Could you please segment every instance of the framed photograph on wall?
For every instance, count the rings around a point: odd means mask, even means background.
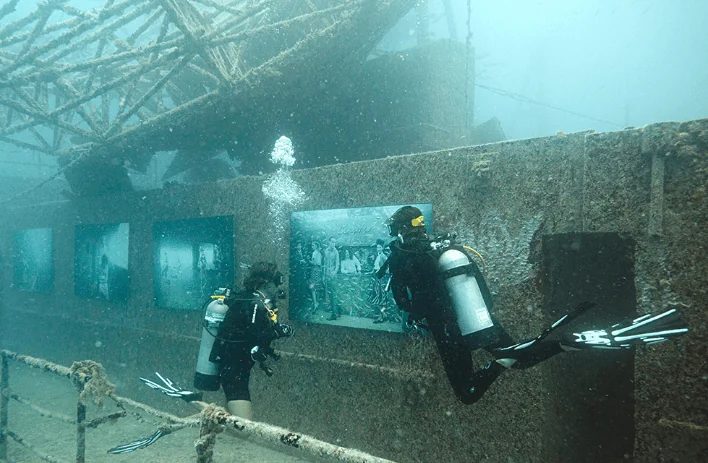
[[[234,216],[219,216],[215,217],[158,222],[153,224],[154,280],[154,294],[156,307],[169,308],[199,310],[215,288],[234,285]]]
[[[50,292],[53,288],[52,228],[42,228],[40,229],[29,229],[16,232],[13,236],[13,285],[15,290],[38,292]]]
[[[403,205],[296,212],[291,215],[290,268],[290,318],[306,322],[397,332],[401,332],[407,316],[398,309],[387,287],[389,274],[380,279],[374,275],[388,257],[390,238],[384,221]],[[432,204],[413,204],[423,212],[428,233],[432,231]]]
[[[128,299],[130,294],[129,255],[129,223],[114,223],[112,224],[80,225],[75,226],[75,245],[74,278],[75,294],[82,297],[118,301],[124,301]]]

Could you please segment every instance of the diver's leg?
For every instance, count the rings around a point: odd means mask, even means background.
[[[510,368],[521,369],[533,366],[561,352],[585,349],[598,349],[609,350],[630,349],[638,345],[645,345],[663,342],[682,335],[688,332],[688,328],[681,316],[675,309],[669,309],[659,312],[644,315],[635,319],[616,324],[609,328],[566,333],[560,341],[547,341],[543,339],[555,329],[594,305],[589,303],[584,303],[577,306],[574,310],[557,321],[538,336],[530,340],[505,347],[498,347],[491,351],[497,358],[499,363]]]
[[[576,306],[569,312],[557,320],[534,338],[516,343],[508,343],[510,338],[505,341],[491,345],[489,350],[497,359],[496,361],[507,368],[524,369],[535,365],[551,357],[567,350],[561,342],[557,341],[546,341],[545,338],[556,329],[573,320],[594,306],[594,303],[584,302]]]
[[[479,370],[475,371],[473,361],[471,356],[472,350],[466,341],[456,336],[449,336],[442,330],[433,330],[433,334],[447,376],[451,386],[456,395],[462,403],[469,405],[478,401],[501,373],[506,369],[496,362],[492,362]]]
[[[250,420],[252,420],[253,416],[253,412],[252,403],[250,400],[232,400],[227,402],[227,410],[233,415]]]
[[[225,394],[227,405],[227,410],[233,415],[251,420],[253,416],[253,409],[249,390],[250,372],[254,362],[244,360],[244,361],[234,363],[223,370],[221,375],[222,385]]]
[[[497,357],[498,362],[508,368],[523,369],[531,367],[556,355],[566,351],[559,341],[546,341],[536,341],[531,347],[512,352],[502,349],[495,349],[490,352]]]

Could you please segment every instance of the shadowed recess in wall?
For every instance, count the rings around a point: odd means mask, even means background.
[[[549,404],[553,409],[546,442],[547,461],[630,461],[634,451],[634,351],[600,351],[594,352],[578,352],[557,357],[548,362],[547,389],[551,398]],[[543,282],[544,310],[549,319],[555,320],[574,304],[586,300],[599,304],[570,328],[583,330],[596,326],[609,326],[618,320],[631,318],[636,315],[636,298],[634,282],[634,240],[615,233],[545,235],[542,242],[543,254]]]

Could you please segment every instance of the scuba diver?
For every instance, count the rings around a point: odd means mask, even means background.
[[[280,359],[271,346],[271,342],[278,339],[292,336],[293,330],[290,326],[277,321],[276,299],[285,299],[285,293],[280,287],[284,282],[284,275],[277,270],[275,263],[257,262],[251,268],[250,275],[244,282],[244,291],[237,293],[229,292],[225,296],[223,302],[228,308],[219,328],[208,357],[209,362],[218,366],[218,380],[214,383],[215,375],[206,378],[198,363],[194,383],[195,387],[205,390],[218,390],[219,379],[226,397],[227,408],[230,413],[250,420],[253,415],[249,389],[250,370],[256,363],[270,377],[273,373],[266,363],[268,358]],[[212,335],[207,331],[204,335]]]
[[[429,330],[434,338],[447,376],[456,395],[463,404],[476,403],[502,372],[511,369],[526,369],[562,352],[589,349],[630,349],[634,346],[657,343],[687,333],[688,329],[675,308],[643,316],[631,321],[614,325],[606,329],[597,329],[563,335],[560,340],[545,340],[552,331],[576,318],[595,304],[584,302],[558,320],[536,337],[520,342],[515,342],[491,314],[493,305],[490,292],[483,277],[471,256],[473,249],[456,244],[450,235],[432,239],[427,235],[422,212],[414,206],[404,206],[396,211],[386,222],[390,236],[396,238],[390,243],[391,255],[376,276],[383,277],[387,268],[391,275],[390,287],[398,307],[409,314],[407,325],[413,329]],[[475,372],[471,352],[481,348],[492,354],[496,359]]]
[[[271,346],[272,341],[294,335],[291,326],[277,322],[276,299],[285,299],[285,292],[279,287],[285,282],[275,263],[257,262],[251,266],[249,275],[244,282],[244,291],[236,292],[228,288],[218,288],[207,302],[200,347],[194,379],[194,387],[199,390],[216,391],[221,387],[225,394],[227,410],[233,415],[252,420],[253,412],[249,388],[250,372],[255,363],[270,377],[273,373],[267,363],[268,358],[280,359]],[[172,397],[180,398],[202,410],[209,404],[201,401],[202,393],[182,389],[169,379],[156,372],[157,380],[139,378],[148,386]],[[146,438],[112,448],[107,452],[115,454],[128,453],[150,445],[170,431],[162,428]]]

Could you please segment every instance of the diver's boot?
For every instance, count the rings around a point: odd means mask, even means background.
[[[565,334],[561,341],[561,346],[566,350],[591,349],[628,349],[638,345],[646,345],[658,343],[683,335],[689,331],[679,312],[675,309],[669,309],[662,312],[648,314],[628,322],[618,323],[607,329],[598,329]]]

